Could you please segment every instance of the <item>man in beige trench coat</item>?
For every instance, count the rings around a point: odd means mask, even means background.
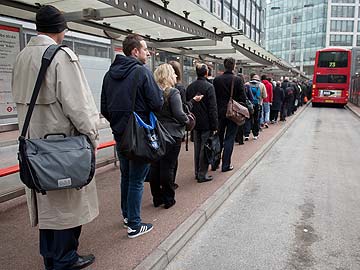
[[[30,215],[31,225],[34,226],[38,225],[40,232],[40,253],[44,259],[45,269],[50,270],[80,269],[92,264],[95,258],[92,254],[85,256],[79,256],[77,252],[78,242],[81,231],[81,226],[90,222],[99,214],[95,179],[91,183],[79,190],[73,189],[54,191],[49,191],[44,195],[36,193],[32,190],[26,190]],[[97,128],[99,115],[87,82],[76,55],[68,47],[58,51],[48,69],[40,91],[30,123],[28,133],[29,138],[43,138],[46,133],[63,133],[69,136],[77,131],[88,136],[96,148],[98,140],[98,132]],[[23,124],[40,66],[43,53],[51,44],[60,44],[64,38],[67,26],[63,14],[53,6],[42,6],[36,16],[37,36],[32,38],[24,49],[18,55],[14,66],[12,84],[13,98],[17,105],[20,131]]]

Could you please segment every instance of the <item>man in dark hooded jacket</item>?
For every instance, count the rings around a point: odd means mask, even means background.
[[[145,163],[138,161],[130,160],[121,154],[119,148],[122,135],[127,125],[129,117],[132,112],[132,97],[136,90],[135,111],[145,122],[149,123],[149,113],[161,110],[163,103],[163,93],[156,83],[150,70],[144,65],[150,55],[145,41],[138,35],[130,34],[123,42],[123,51],[126,56],[121,55],[117,55],[109,70],[104,78],[101,96],[101,113],[110,123],[117,146],[118,154],[120,162],[121,178],[121,207],[124,220],[124,224],[128,229],[128,238],[134,238],[152,230],[153,226],[149,223],[141,223],[140,212],[144,181],[149,170],[150,164]]]

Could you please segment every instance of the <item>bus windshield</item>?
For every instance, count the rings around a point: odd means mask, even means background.
[[[338,84],[342,84],[346,83],[347,79],[347,76],[345,75],[316,75],[316,83],[329,83]]]
[[[335,68],[347,67],[348,65],[348,52],[320,52],[319,54],[318,67]]]

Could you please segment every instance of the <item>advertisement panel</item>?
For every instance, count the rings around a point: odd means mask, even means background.
[[[16,116],[16,106],[13,101],[11,90],[11,83],[13,66],[17,55],[21,49],[21,37],[22,29],[20,25],[16,25],[0,22],[0,119],[12,118]]]

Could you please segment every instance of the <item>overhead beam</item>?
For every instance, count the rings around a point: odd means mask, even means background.
[[[231,44],[235,49],[248,58],[255,62],[265,66],[270,66],[274,64],[270,61],[260,56],[253,52],[249,49],[245,47],[240,46],[237,44],[233,42]]]
[[[64,15],[67,21],[73,21],[73,22],[85,20],[102,20],[105,18],[119,17],[130,16],[135,16],[119,9],[110,8],[98,9],[91,8],[87,8],[80,11],[70,12],[65,13]]]
[[[183,53],[186,54],[220,54],[231,54],[236,53],[236,51],[233,47],[233,49],[216,49],[198,50],[183,50]]]
[[[216,46],[217,42],[214,40],[207,40],[203,39],[201,40],[188,40],[169,42],[163,42],[161,41],[152,43],[153,47],[158,48],[171,48],[188,47],[207,46]]]
[[[97,0],[99,1],[119,9],[153,22],[173,29],[179,31],[186,33],[204,38],[215,40],[222,40],[222,37],[211,31],[170,10],[166,9],[151,1],[143,0]]]

